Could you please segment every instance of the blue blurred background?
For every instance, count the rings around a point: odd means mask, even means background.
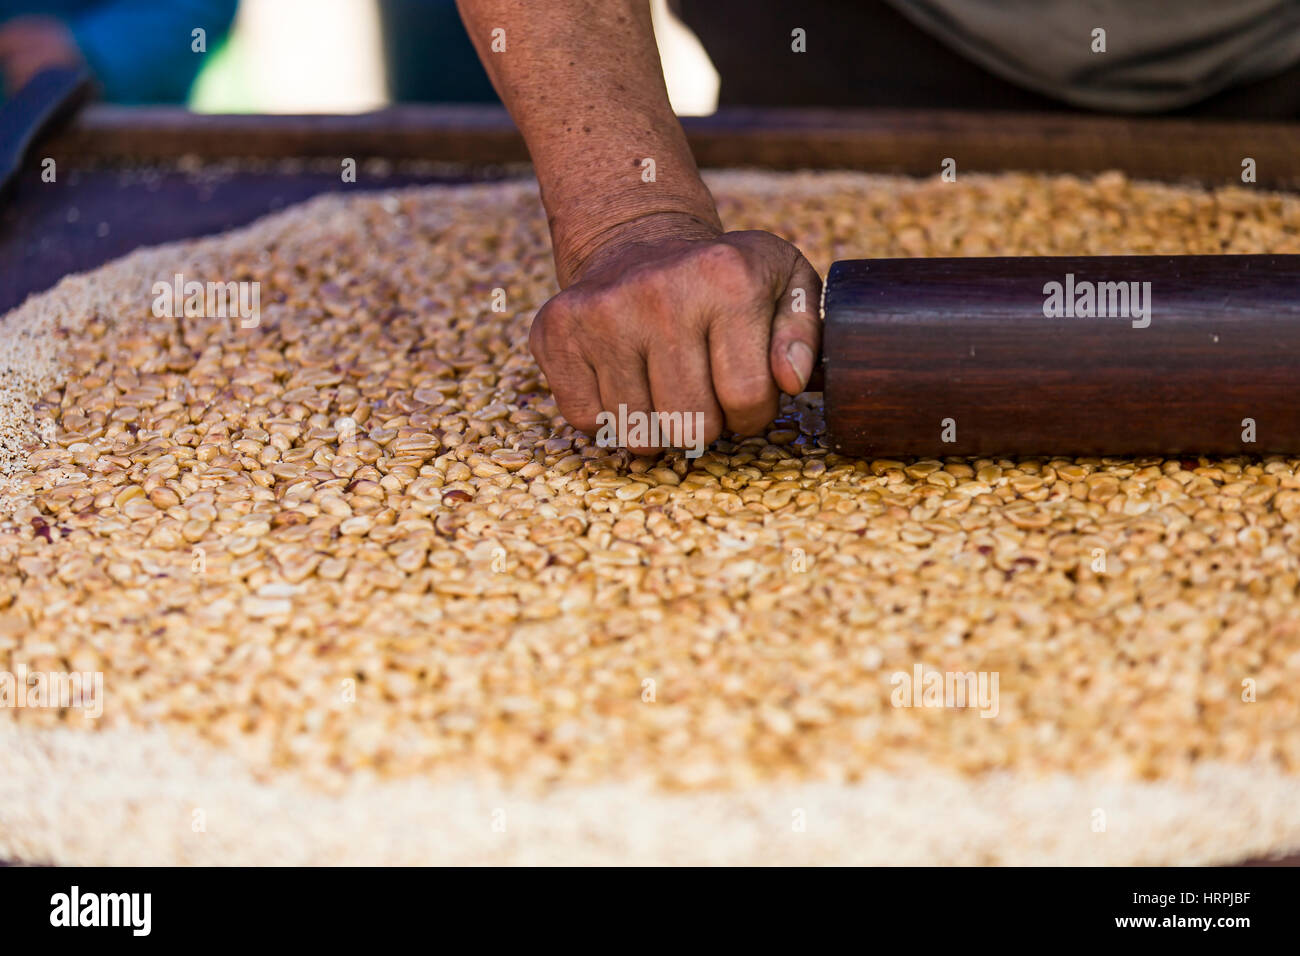
[[[462,26],[454,0],[0,0],[0,78],[22,76],[42,60],[82,59],[99,77],[105,101],[121,103],[183,103],[204,112],[357,112],[396,102],[494,103],[499,102]],[[666,0],[650,0],[671,97],[679,114],[711,113],[716,103],[717,75],[696,38],[668,11]],[[202,50],[195,50],[195,30],[203,30]]]

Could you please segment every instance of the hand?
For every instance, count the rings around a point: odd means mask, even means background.
[[[41,16],[24,16],[12,19],[0,25],[0,74],[4,76],[6,90],[12,95],[43,69],[54,66],[74,66],[84,61],[69,28],[57,18]]]
[[[530,345],[565,418],[578,429],[593,435],[600,430],[599,413],[625,406],[628,412],[702,413],[703,443],[713,442],[725,428],[745,436],[761,431],[778,413],[780,391],[798,395],[809,380],[820,343],[820,278],[801,252],[779,237],[760,231],[722,233],[695,223],[678,230],[661,222],[641,222],[633,232],[600,249],[581,270],[577,281],[546,303],[533,321]],[[635,454],[649,454],[673,444],[667,436],[656,445],[629,444]]]

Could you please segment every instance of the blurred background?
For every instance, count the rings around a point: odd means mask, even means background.
[[[15,200],[0,205],[0,314],[72,272],[84,271],[136,248],[230,229],[322,192],[498,178],[507,173],[501,162],[388,162],[382,148],[359,181],[341,178],[337,158],[301,163],[293,129],[318,143],[336,126],[286,120],[283,114],[361,114],[396,103],[444,103],[499,108],[499,102],[462,25],[454,0],[0,0],[0,110],[37,75],[51,70],[53,80],[75,79],[87,65],[106,104],[187,106],[197,113],[255,114],[233,120],[238,132],[227,137],[179,110],[103,110],[94,131],[59,159],[59,189],[46,189],[41,169],[29,162],[14,182]],[[714,113],[719,96],[719,76],[695,35],[668,11],[673,0],[650,0],[672,103],[681,115]],[[235,142],[251,156],[269,153],[286,164],[223,164],[226,147]],[[28,118],[31,99],[0,117]],[[186,152],[155,152],[159,141]]]
[[[200,72],[190,97],[192,109],[205,112],[361,112],[396,102],[498,102],[468,40],[452,0],[241,0],[229,37],[213,48]],[[707,115],[716,109],[719,78],[697,38],[668,10],[666,0],[650,0],[670,98],[679,115]]]

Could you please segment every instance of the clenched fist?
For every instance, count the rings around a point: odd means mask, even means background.
[[[770,233],[751,231],[664,238],[660,229],[660,237],[647,241],[625,239],[594,254],[573,283],[543,306],[533,322],[530,345],[565,418],[578,429],[593,435],[601,429],[600,412],[675,413],[702,423],[702,443],[712,442],[726,429],[745,436],[761,431],[777,414],[779,393],[799,394],[809,379],[819,347],[821,278],[795,246]],[[676,443],[667,434],[655,445],[634,435],[627,445],[636,454],[650,454]]]

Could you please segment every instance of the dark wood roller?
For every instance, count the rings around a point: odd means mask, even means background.
[[[823,363],[826,419],[834,448],[844,454],[876,457],[1233,455],[1300,454],[1300,255],[1166,256],[895,259],[841,261],[832,265],[825,292]],[[1094,315],[1083,315],[1091,286]],[[1070,291],[1074,315],[1064,306]]]

